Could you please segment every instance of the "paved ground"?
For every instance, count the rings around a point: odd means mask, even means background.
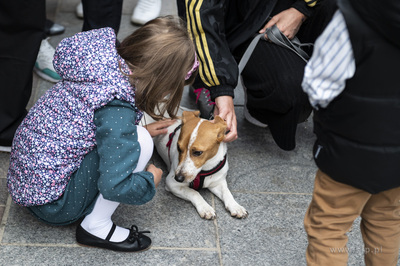
[[[78,246],[75,241],[75,224],[63,227],[50,226],[37,221],[24,209],[12,203],[6,189],[6,175],[8,166],[9,154],[0,152],[0,265],[205,265],[305,265],[305,252],[307,240],[303,225],[303,217],[311,198],[314,176],[316,171],[311,152],[314,139],[311,121],[299,125],[296,150],[289,152],[281,151],[274,143],[268,129],[257,128],[243,119],[243,93],[239,91],[235,99],[238,122],[239,139],[228,146],[230,170],[228,176],[228,184],[236,200],[249,211],[249,218],[242,220],[232,218],[219,200],[206,190],[201,193],[217,212],[217,219],[210,221],[201,219],[191,204],[175,197],[164,189],[164,180],[160,185],[154,200],[143,206],[120,205],[113,218],[118,225],[129,227],[133,223],[152,232],[153,246],[149,251],[136,254],[127,254]],[[63,35],[52,37],[49,42],[56,47],[61,39],[81,30],[82,20],[77,19],[74,12],[78,0],[48,1],[48,17],[65,26],[67,30]],[[350,265],[363,265],[362,255],[363,248],[357,221],[353,231],[349,233]],[[130,17],[137,0],[125,0],[119,38],[122,39],[136,28],[130,22]],[[34,75],[34,86],[30,106],[52,85]],[[162,14],[176,14],[175,0],[164,0]],[[156,153],[153,158],[156,164],[167,170]],[[185,104],[191,103],[185,98]]]

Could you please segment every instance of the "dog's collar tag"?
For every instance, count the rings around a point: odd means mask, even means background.
[[[202,189],[204,182],[204,181],[206,177],[216,173],[217,172],[224,167],[227,158],[227,154],[226,153],[223,159],[217,166],[210,170],[204,171],[200,171],[200,172],[196,177],[189,185],[189,187],[198,191],[198,190]]]

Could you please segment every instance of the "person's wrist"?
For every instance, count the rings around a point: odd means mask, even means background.
[[[307,16],[299,10],[297,8],[293,7],[290,8],[295,11],[296,11],[297,15],[297,17],[302,21],[300,22],[304,22],[307,18]]]

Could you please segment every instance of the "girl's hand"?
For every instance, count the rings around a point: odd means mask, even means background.
[[[162,120],[154,122],[144,126],[153,138],[154,137],[158,135],[165,134],[168,132],[168,127],[175,123],[176,120],[166,119],[167,120]]]
[[[154,178],[154,182],[156,187],[157,187],[161,180],[163,172],[160,168],[158,168],[154,165],[153,164],[149,164],[147,168],[147,171],[153,174]]]

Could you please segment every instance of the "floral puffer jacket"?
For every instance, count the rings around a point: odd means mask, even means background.
[[[95,133],[96,129],[93,120],[95,110],[115,99],[126,101],[135,107],[135,91],[125,73],[131,73],[125,62],[118,54],[115,47],[116,37],[114,32],[110,27],[86,32],[82,32],[61,41],[56,50],[53,62],[55,69],[63,79],[49,90],[35,104],[19,127],[14,137],[7,180],[8,189],[14,201],[18,204],[25,206],[43,205],[56,200],[62,195],[72,173],[78,169],[85,155],[96,147]],[[136,124],[140,121],[142,114],[136,107]]]

